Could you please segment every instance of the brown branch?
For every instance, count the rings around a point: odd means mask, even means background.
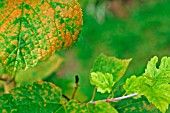
[[[0,78],[1,81],[6,82],[7,80],[8,79]]]
[[[15,80],[14,76],[12,79],[11,76],[8,74],[3,74],[0,79],[1,80],[4,82],[3,88],[4,86],[4,91],[5,93],[9,93],[10,90],[14,88],[15,88],[15,83],[16,85]]]
[[[62,95],[68,102],[70,100],[66,95],[62,94]]]
[[[14,82],[14,79],[10,79],[10,80],[4,78],[0,78],[0,80],[6,83],[7,84],[11,84],[9,83]]]
[[[91,100],[91,103],[93,101],[96,93],[97,88],[95,86],[94,88]]]
[[[71,99],[74,99],[74,97],[79,85],[79,79],[77,74],[75,77],[75,83],[76,85],[73,92]]]

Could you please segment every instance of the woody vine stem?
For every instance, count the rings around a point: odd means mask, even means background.
[[[94,101],[93,101],[88,102],[94,104],[98,101],[107,102],[113,102],[125,99],[133,97],[138,95],[138,93],[133,93],[135,94],[132,94],[125,96],[114,98],[110,99],[106,99]]]
[[[115,98],[109,99],[105,99],[101,100],[93,101],[96,93],[96,89],[98,88],[95,87],[93,92],[91,101],[88,103],[96,104],[97,101],[108,102],[114,102],[125,99],[133,97],[138,95],[138,93],[136,93],[128,95]],[[73,92],[71,99],[73,99],[76,93],[77,89],[79,85],[79,78],[77,74],[75,77],[75,81],[76,85]],[[69,101],[70,99],[68,97],[63,94],[64,95],[61,95]]]

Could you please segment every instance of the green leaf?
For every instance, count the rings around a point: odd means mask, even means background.
[[[126,82],[124,86],[123,86],[126,91],[126,94],[130,94],[137,93],[139,89],[139,85],[140,87],[144,81],[143,77],[137,77],[133,75],[134,76],[132,76],[126,80]],[[138,94],[139,95],[134,97],[134,98],[138,98],[142,96]]]
[[[155,82],[157,82],[170,83],[170,57],[163,57],[161,60],[161,62],[158,70],[156,67],[156,63],[158,62],[158,58],[156,56],[154,57],[148,62],[147,67],[145,70],[144,76],[146,76],[149,80],[149,78],[153,80]]]
[[[155,56],[148,62],[147,67],[145,70],[145,74],[146,74],[150,75],[148,77],[152,79],[155,75],[157,72],[156,64],[158,61],[158,57]]]
[[[91,84],[96,86],[97,87],[97,91],[103,93],[107,92],[110,93],[112,89],[112,88],[115,83],[113,80],[113,75],[108,73],[102,74],[104,73],[98,72],[92,72],[91,75],[90,82]]]
[[[66,113],[89,113],[87,108],[86,108],[85,104],[80,103],[75,100],[71,100],[71,102],[70,100],[66,106]]]
[[[118,59],[114,57],[108,57],[103,54],[101,54],[96,60],[92,69],[91,72],[96,72],[109,73],[113,75],[113,80],[116,81],[117,81],[122,77],[126,70],[131,60],[132,59],[122,60]]]
[[[36,65],[40,62],[43,62],[57,50],[71,46],[73,42],[77,39],[82,27],[82,12],[80,6],[76,0],[62,0],[58,1],[46,0],[27,1],[23,0],[18,1],[18,0],[4,0],[0,3],[4,5],[0,10],[0,62],[3,66],[3,72],[10,73],[13,77],[16,73],[16,72],[23,69],[24,70],[30,67],[34,67]]]
[[[89,113],[89,111],[93,113],[95,113],[97,110],[99,113],[106,112],[108,110],[112,112],[113,113],[117,113],[115,109],[108,103],[102,102],[98,102],[94,105],[95,104],[86,103],[88,104],[82,103],[81,103],[75,100],[71,100],[68,102],[62,97],[62,93],[60,88],[53,84],[48,82],[37,82],[39,83],[35,83],[32,85],[23,86],[15,88],[12,90],[11,90],[9,94],[3,94],[0,98],[0,112],[5,113],[9,113],[13,112],[20,113],[29,113],[33,112],[38,113],[73,113],[71,112],[78,113]]]
[[[95,105],[93,104],[88,104],[88,109],[90,113],[118,113],[118,112],[113,106],[112,107],[110,103],[102,102],[98,101],[98,103],[97,101]]]
[[[2,64],[0,64],[0,78],[2,74]]]
[[[18,73],[17,74],[15,78],[15,80],[17,84],[17,85],[24,84],[32,84],[33,82],[37,82],[36,81],[45,79],[49,76],[54,72],[56,72],[56,71],[62,62],[64,60],[61,57],[55,54],[49,58],[45,63],[41,63],[41,64],[36,66],[33,68],[29,68],[28,70],[24,71],[22,71]]]
[[[119,101],[116,103],[114,103],[115,108],[117,109],[119,113],[161,113],[153,104],[149,103],[147,99],[144,97],[136,99],[131,98]]]
[[[11,94],[5,94],[0,97],[0,112],[7,113],[13,112],[22,113],[30,113],[34,111],[36,113],[48,113],[60,110],[63,108],[62,97],[61,89],[53,84],[52,83],[42,82],[40,83],[36,83],[33,85],[24,86],[13,89],[10,93]]]
[[[125,89],[127,94],[134,93],[138,92],[139,96],[144,95],[148,100],[150,102],[157,108],[162,112],[165,113],[168,108],[168,106],[170,103],[170,86],[169,81],[170,83],[169,76],[169,70],[170,64],[169,66],[170,58],[168,57],[163,57],[160,64],[159,69],[156,68],[156,63],[158,62],[158,58],[156,57],[154,57],[148,62],[147,67],[144,74],[143,75],[139,77],[133,76],[131,78],[127,79],[125,85],[124,84],[124,89]]]
[[[88,104],[81,103],[75,100],[71,100],[71,102],[70,100],[66,106],[66,112],[69,113],[118,113],[116,109],[108,103],[104,102],[96,102],[96,104],[86,103]]]

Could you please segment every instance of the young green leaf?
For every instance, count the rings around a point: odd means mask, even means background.
[[[55,1],[49,0],[37,0],[33,1],[19,0],[3,0],[2,8],[1,6],[0,11],[0,62],[3,66],[3,71],[12,74],[10,75],[15,75],[17,71],[31,67],[35,66],[39,62],[43,62],[57,50],[71,46],[73,42],[75,42],[81,30],[82,24],[82,12],[80,6],[76,0],[59,0]]]
[[[134,76],[132,76],[126,80],[126,82],[124,86],[123,86],[126,91],[126,94],[132,94],[138,92],[139,88],[139,86],[141,86],[144,81],[143,77],[137,77],[133,75]],[[133,98],[138,98],[142,95],[137,94],[139,95]]]
[[[43,82],[45,83],[36,83],[33,85],[24,86],[13,89],[10,93],[11,94],[5,94],[0,97],[0,112],[5,113],[15,112],[20,113],[29,113],[33,112],[38,113],[48,113],[58,111],[62,109],[63,108],[62,97],[61,89],[53,84],[51,83]]]
[[[118,81],[123,75],[127,68],[131,60],[132,59],[121,60],[114,57],[108,57],[103,54],[101,54],[96,60],[92,69],[91,72],[96,72],[109,73],[113,75],[113,79],[114,81]]]
[[[91,73],[90,82],[91,84],[96,86],[97,87],[97,91],[103,93],[107,92],[110,93],[112,89],[112,88],[115,83],[113,80],[113,75],[108,73],[102,74],[104,73],[98,72],[93,72]]]
[[[161,61],[160,65],[158,69],[156,67],[156,63],[158,62],[158,58],[156,56],[154,57],[148,62],[147,67],[145,70],[144,76],[148,78],[148,79],[152,79],[154,82],[158,82],[169,83],[170,81],[170,57],[163,57],[161,60]]]
[[[131,78],[127,79],[125,85],[124,84],[124,89],[125,89],[127,94],[133,93],[137,93],[136,92],[140,95],[145,95],[149,102],[150,102],[162,112],[165,113],[167,108],[170,103],[170,86],[169,81],[170,83],[169,76],[169,72],[170,64],[169,66],[170,58],[168,57],[163,57],[160,64],[159,69],[156,68],[156,63],[158,62],[158,58],[156,57],[154,57],[148,62],[147,67],[144,74],[143,75],[139,77],[133,76]]]

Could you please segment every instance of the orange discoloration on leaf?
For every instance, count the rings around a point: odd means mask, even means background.
[[[7,111],[8,110],[4,109],[3,108],[2,113],[7,113]]]
[[[147,105],[147,104],[143,102],[144,109],[145,108],[149,110],[155,109],[154,108],[154,106],[152,105]]]
[[[13,40],[12,39],[11,44],[16,45],[18,44],[18,40]]]
[[[32,89],[31,85],[28,89],[28,90],[32,90]]]
[[[75,40],[76,40],[76,36],[74,35],[72,35],[72,39]]]
[[[46,104],[44,104],[44,107],[46,107]]]
[[[15,71],[21,69],[25,69],[28,67],[32,67],[36,65],[40,61],[44,61],[57,50],[71,46],[76,40],[81,30],[82,24],[82,12],[79,4],[74,0],[52,0],[54,1],[46,0],[43,2],[40,0],[6,0],[6,7],[0,9],[0,12],[5,12],[2,14],[0,14],[0,31],[2,35],[0,38],[0,44],[1,42],[0,49],[0,59],[2,59],[2,64],[5,70],[11,74],[17,72]],[[14,53],[16,55],[10,55]]]
[[[9,54],[5,52],[1,52],[1,56],[3,56],[2,59],[2,60],[6,60],[5,59]]]
[[[19,18],[21,15],[21,9],[16,9],[18,10],[14,10],[9,16],[8,18],[8,16],[4,19],[5,21],[4,22],[0,27],[0,32],[6,32],[4,31],[9,30],[7,29],[8,25],[9,24],[14,21],[14,18]],[[4,18],[5,17],[0,17],[0,18]],[[3,15],[2,14],[2,16],[3,16]],[[16,34],[15,33],[15,35],[16,35]]]
[[[38,84],[41,85],[45,82],[42,81],[38,81]]]

